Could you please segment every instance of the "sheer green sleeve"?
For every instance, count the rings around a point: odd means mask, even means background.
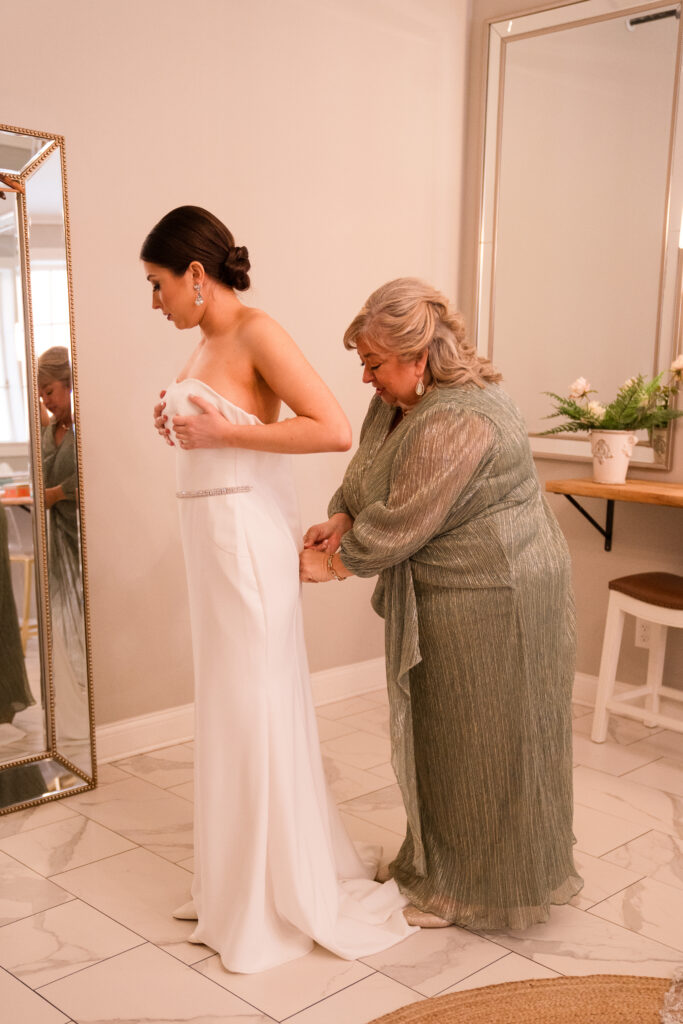
[[[343,483],[334,494],[330,500],[327,511],[329,517],[337,513],[344,513],[353,518],[352,514],[349,509],[345,501],[343,491]],[[360,431],[359,440],[359,445],[362,443],[369,426],[382,408],[382,403],[380,398],[373,398],[366,414]]]
[[[78,481],[77,472],[75,471],[64,479],[61,483],[62,490],[66,500],[75,500],[77,491]]]
[[[340,486],[330,500],[327,510],[328,517],[330,517],[337,513],[344,513],[350,516],[352,516],[344,500],[343,493],[343,486]]]
[[[443,530],[452,510],[491,454],[495,441],[495,428],[485,416],[469,411],[457,411],[441,405],[426,410],[411,423],[391,467],[389,492],[385,499],[372,501],[357,514],[353,528],[343,537],[340,553],[343,564],[358,576],[372,576],[407,559]]]

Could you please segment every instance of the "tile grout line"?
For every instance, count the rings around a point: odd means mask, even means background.
[[[314,1007],[322,1004],[335,996],[351,989],[379,974],[383,977],[388,977],[380,971],[373,968],[369,968],[372,973],[363,978],[349,984],[340,989],[336,992],[315,1001],[307,1007],[285,1017],[280,1019],[279,1024],[285,1024],[298,1014],[308,1011]],[[412,992],[413,990],[404,985],[402,987],[407,988]],[[364,963],[364,966],[370,966]],[[398,981],[397,984],[403,984]],[[396,979],[388,979],[394,981]],[[422,996],[423,1000],[426,997]]]
[[[0,970],[2,970],[6,973],[15,981],[22,985],[35,996],[39,998],[48,1005],[53,1007],[57,1011],[63,1014],[66,1018],[65,1024],[69,1024],[71,1017],[65,1013],[62,1009],[35,989],[32,989],[23,979],[18,978],[5,968],[0,966]]]
[[[598,907],[603,903],[605,903],[636,885],[648,877],[647,874],[638,878],[634,881],[624,886],[608,896],[600,898],[594,903],[587,907],[575,908],[583,910],[588,913],[592,912],[594,908]],[[625,925],[621,925],[630,931],[634,930]],[[640,933],[634,931],[634,934],[642,934]],[[577,896],[581,894],[578,892]]]
[[[644,881],[653,881],[658,885],[662,885],[676,893],[683,896],[683,891],[680,887],[671,885],[668,883],[653,879],[648,875],[643,875],[635,881],[617,891],[611,895],[604,898],[598,901],[589,908],[587,908],[587,912],[591,912],[595,908],[621,894]],[[644,933],[634,931],[634,934],[643,935]],[[662,941],[661,945],[668,945]],[[625,924],[620,927],[627,927]],[[657,942],[662,940],[653,940]],[[633,930],[629,928],[629,932]]]
[[[646,836],[651,832],[658,831],[656,828],[648,827],[644,832],[637,835],[628,840],[626,843],[622,843],[617,846],[606,851],[598,856],[597,859],[601,859],[611,853],[615,852],[625,846]],[[587,851],[578,851],[580,852],[587,853]],[[619,819],[623,821],[628,819]],[[608,861],[605,863],[612,863]]]
[[[46,988],[52,984],[56,984],[64,980],[74,978],[79,974],[83,972],[115,959],[135,949],[139,949],[146,945],[153,945],[147,940],[141,937],[141,941],[123,950],[103,957],[90,963],[84,965],[71,972],[35,988],[31,990],[42,995],[42,989]],[[121,927],[126,927],[119,922],[115,922]]]
[[[119,856],[124,853],[130,852],[136,848],[145,848],[126,837],[104,826],[100,826],[114,835],[128,843],[132,844],[131,849],[119,851],[115,853],[106,854],[72,867],[62,868],[51,875],[44,875],[38,870],[25,862],[20,860],[16,855],[8,853],[5,849],[0,848],[0,852],[15,860],[24,867],[32,871],[41,878],[59,887],[59,883],[52,880],[56,875],[79,869],[83,867],[87,867],[92,864],[101,863],[106,860]],[[99,823],[93,821],[94,825]],[[85,819],[91,822],[92,819]]]
[[[283,1018],[279,1017],[273,1017],[265,1011],[252,1003],[242,995],[230,989],[211,978],[196,971],[203,977],[224,991],[228,991],[232,995],[254,1008],[259,1013],[263,1014],[276,1022],[276,1024],[281,1024],[292,1017],[311,1009],[313,1006],[318,1005],[346,990],[354,986],[380,972],[359,960],[355,961],[345,961],[348,963],[361,963],[369,969],[371,973],[362,978],[343,986],[338,990],[311,1003],[297,1010]],[[220,961],[220,955],[214,952],[211,956],[202,961],[198,961],[198,963],[205,963],[207,959],[212,959],[213,956],[217,956]],[[194,971],[197,965],[189,965]],[[236,972],[230,972],[223,968],[228,974]]]
[[[490,963],[481,967],[453,983],[445,985],[443,989],[428,995],[408,984],[404,982],[397,982],[409,988],[424,999],[435,998],[453,985],[458,984],[470,977],[471,977],[483,970],[487,969],[495,964],[499,963],[512,953],[512,950],[507,950]],[[397,979],[386,973],[381,968],[377,968],[377,972],[393,981],[397,981]]]

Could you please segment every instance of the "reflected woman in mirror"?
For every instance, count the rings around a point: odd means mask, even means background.
[[[14,715],[35,703],[29,687],[11,578],[11,567],[8,545],[8,523],[5,509],[0,502],[0,745],[12,742],[23,734],[11,725]]]
[[[217,951],[227,970],[248,973],[265,970],[310,952],[314,941],[351,960],[391,946],[411,932],[401,911],[406,902],[393,882],[383,886],[373,880],[376,866],[362,862],[346,832],[325,784],[304,645],[298,576],[298,554],[302,540],[288,455],[349,449],[350,427],[338,403],[284,329],[264,312],[243,304],[238,294],[249,288],[249,255],[220,220],[202,208],[187,206],[171,211],[152,229],[140,252],[152,291],[152,306],[179,330],[199,329],[199,339],[180,375],[168,387],[154,411],[157,431],[176,447],[177,491],[190,603],[195,682],[195,851],[192,902],[175,913],[198,921],[191,938]],[[283,403],[293,414],[279,419]]]
[[[88,712],[85,694],[87,681],[78,511],[77,502],[78,474],[76,443],[72,415],[72,377],[68,348],[56,345],[41,354],[38,360],[38,386],[42,409],[49,415],[40,433],[45,505],[48,510],[48,572],[53,644],[53,662],[56,702],[55,708],[58,739],[85,739],[88,735]]]

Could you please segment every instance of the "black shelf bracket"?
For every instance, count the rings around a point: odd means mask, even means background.
[[[607,499],[606,518],[604,528],[584,509],[574,497],[568,494],[563,494],[567,499],[593,526],[605,539],[604,550],[611,551],[613,530],[614,512],[614,499]]]

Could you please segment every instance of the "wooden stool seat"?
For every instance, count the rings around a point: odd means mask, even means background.
[[[606,739],[609,713],[615,713],[638,720],[651,727],[660,726],[683,733],[683,718],[661,713],[660,708],[661,696],[673,701],[683,701],[683,691],[662,685],[667,634],[668,628],[683,628],[683,576],[661,572],[634,574],[609,581],[609,601],[601,659],[595,709],[591,737],[594,742],[602,742]],[[626,613],[650,623],[650,636],[646,684],[615,693],[617,667]]]
[[[641,601],[661,607],[683,610],[683,577],[674,574],[661,572],[652,572],[631,575],[614,579],[609,582],[609,589],[617,591]]]

